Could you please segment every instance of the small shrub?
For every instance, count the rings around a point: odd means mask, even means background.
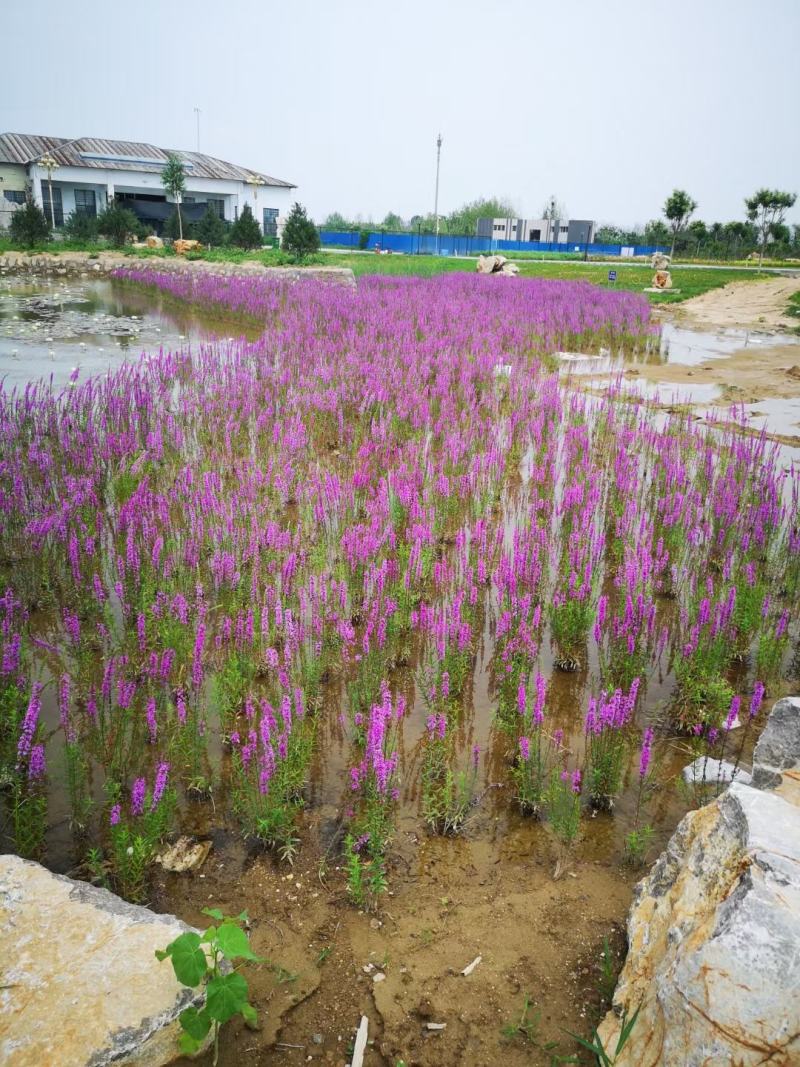
[[[66,219],[63,229],[66,236],[72,240],[84,242],[93,242],[97,240],[99,232],[99,225],[97,217],[75,212]]]
[[[282,240],[282,249],[294,257],[298,262],[319,251],[320,246],[319,232],[315,224],[308,217],[305,210],[299,203],[294,203],[284,228]]]
[[[247,250],[260,247],[262,239],[261,230],[249,206],[245,205],[240,215],[231,228],[230,235],[230,243],[235,246]]]
[[[24,247],[32,248],[39,244],[50,240],[51,234],[50,226],[44,213],[33,201],[29,201],[23,206],[12,213],[10,225],[10,233],[13,242]]]
[[[100,215],[97,220],[98,232],[107,238],[115,248],[122,248],[131,236],[136,235],[139,231],[140,225],[134,213],[128,209],[119,206],[112,202]]]
[[[196,238],[209,247],[219,246],[224,243],[227,231],[225,223],[210,204],[203,216],[194,226]]]

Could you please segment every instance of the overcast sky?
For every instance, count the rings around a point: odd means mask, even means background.
[[[390,210],[406,216],[433,211],[437,132],[443,133],[439,211],[446,213],[478,195],[508,196],[523,215],[535,217],[553,192],[573,216],[629,225],[655,218],[672,187],[685,187],[699,203],[698,216],[708,221],[744,218],[743,198],[762,185],[800,192],[800,0],[287,0],[139,0],[134,4],[39,0],[3,5],[0,130],[74,137],[91,136],[137,140],[175,148],[195,148],[195,107],[201,108],[201,151],[295,182],[299,198],[319,222],[330,210],[380,219]],[[800,204],[789,217],[800,223]]]

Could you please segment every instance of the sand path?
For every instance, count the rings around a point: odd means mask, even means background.
[[[734,282],[691,299],[677,306],[670,306],[670,317],[679,323],[702,328],[713,328],[736,327],[769,330],[798,328],[798,319],[785,314],[790,296],[800,291],[800,277],[772,277],[765,280]]]

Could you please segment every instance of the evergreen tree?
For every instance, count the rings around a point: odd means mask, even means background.
[[[245,250],[261,247],[262,242],[262,233],[249,205],[246,204],[231,228],[230,235],[230,243]]]
[[[195,225],[196,238],[209,247],[219,246],[223,244],[226,233],[225,224],[213,206],[209,204],[202,218]]]
[[[113,200],[104,211],[97,218],[98,229],[99,233],[108,238],[114,247],[123,247],[130,235],[135,235],[140,232],[140,223],[133,212],[116,204]]]
[[[193,238],[196,225],[188,222],[184,225],[182,217],[177,208],[168,217],[164,224],[163,235],[172,240]]]
[[[98,220],[96,216],[74,212],[66,220],[63,229],[66,236],[73,240],[91,243],[96,241],[98,234]]]
[[[173,153],[168,153],[167,162],[162,170],[161,181],[164,189],[175,199],[178,225],[178,238],[183,239],[183,233],[180,203],[185,192],[186,180],[185,171],[181,158]]]
[[[313,221],[308,218],[306,211],[299,203],[294,203],[285,225],[282,240],[282,249],[288,253],[296,260],[301,261],[307,256],[318,251],[320,247],[319,231]]]
[[[14,211],[11,217],[10,228],[11,238],[14,243],[31,248],[50,239],[50,225],[43,211],[29,199],[24,206]]]

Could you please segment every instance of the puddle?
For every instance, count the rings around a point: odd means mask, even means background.
[[[757,349],[761,347],[797,343],[797,338],[787,334],[733,329],[704,331],[682,327],[671,323],[666,323],[662,325],[659,362],[693,366],[700,365],[708,360],[723,358],[750,348]]]
[[[76,369],[82,379],[115,368],[124,360],[137,359],[143,352],[156,352],[161,348],[175,350],[190,343],[231,336],[255,338],[260,332],[180,304],[163,295],[140,291],[135,287],[113,280],[40,279],[32,282],[7,276],[0,284],[0,375],[7,390],[39,379],[51,379],[56,387],[66,386]]]

